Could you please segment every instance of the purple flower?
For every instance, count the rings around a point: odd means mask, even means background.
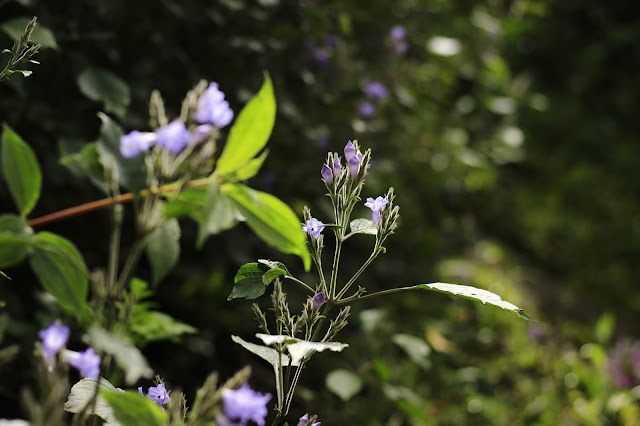
[[[165,386],[162,382],[155,387],[151,387],[148,389],[147,398],[151,399],[151,400],[164,409],[162,406],[170,401],[170,398],[166,391]],[[141,392],[141,388],[139,388],[139,392]]]
[[[192,145],[196,145],[205,140],[211,133],[214,127],[208,124],[203,124],[196,127],[191,134],[191,138],[189,142]]]
[[[380,211],[382,211],[388,202],[388,199],[378,196],[375,200],[371,197],[367,198],[367,203],[366,201],[365,206],[371,208],[373,215],[373,220],[376,225],[378,225],[380,221]]]
[[[354,178],[357,176],[361,162],[363,158],[363,156],[359,150],[358,150],[354,156],[350,158],[348,162],[350,175]]]
[[[349,162],[356,154],[356,149],[353,143],[349,140],[344,149],[345,157],[346,161]]]
[[[340,175],[341,170],[341,166],[340,161],[338,157],[337,156],[334,160],[333,165],[333,173],[336,178]]]
[[[147,151],[154,145],[157,140],[157,134],[150,132],[141,132],[134,130],[128,134],[120,137],[120,151],[123,157],[129,159],[137,157],[143,152]]]
[[[236,390],[226,389],[222,392],[222,397],[226,419],[216,418],[218,425],[229,425],[244,426],[251,420],[260,426],[264,426],[268,411],[266,406],[271,398],[271,394],[261,394],[252,390],[247,383]]]
[[[166,149],[173,154],[178,154],[192,141],[192,135],[186,128],[185,124],[179,120],[175,120],[160,128],[156,132],[158,145]]]
[[[323,164],[322,168],[321,169],[321,175],[324,181],[329,185],[333,183],[333,174],[332,170],[327,164]]]
[[[307,413],[299,419],[299,422],[297,426],[306,426],[309,421],[309,414]],[[321,426],[321,422],[316,422],[311,425],[313,426]]]
[[[98,377],[100,370],[100,358],[91,347],[83,352],[79,352],[67,350],[65,353],[64,358],[67,363],[73,367],[79,370],[81,375],[85,378]]]
[[[142,387],[138,387],[138,393],[142,396],[144,396],[143,388]]]
[[[315,218],[311,218],[311,219],[307,221],[305,225],[303,226],[302,230],[310,235],[314,238],[318,238],[325,227],[323,223]]]
[[[56,355],[66,344],[68,340],[70,332],[69,327],[58,322],[54,322],[49,326],[38,333],[41,340],[46,359],[49,364],[53,361]]]
[[[204,94],[200,97],[195,115],[194,116],[195,121],[200,124],[210,124],[219,127],[227,126],[233,118],[233,112],[230,108],[228,102],[224,100],[225,94],[219,90],[217,83],[211,82]]]
[[[319,48],[314,50],[314,55],[313,55],[315,60],[319,65],[324,66],[328,63],[331,56],[331,54],[324,49]]]
[[[395,25],[397,26],[392,27],[390,33],[391,38],[395,40],[402,40],[405,38],[406,34],[406,30],[404,27],[400,25]]]
[[[373,116],[375,113],[375,108],[373,104],[365,101],[365,102],[360,103],[359,108],[360,115],[367,118]]]
[[[388,92],[386,88],[382,83],[378,82],[364,82],[362,88],[363,92],[368,96],[374,99],[379,100],[383,100],[387,98]]]
[[[316,138],[316,144],[319,149],[322,150],[326,149],[328,147],[329,141],[327,137],[323,136]]]
[[[312,299],[312,305],[314,309],[318,309],[325,303],[326,299],[324,292],[320,292],[316,294],[315,294],[313,298]]]
[[[615,384],[619,387],[624,388],[632,388],[640,383],[640,341],[633,342],[628,339],[620,339],[616,345],[613,351],[609,354],[607,363],[609,371]]]

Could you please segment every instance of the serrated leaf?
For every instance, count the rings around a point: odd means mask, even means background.
[[[161,227],[153,231],[149,237],[146,248],[146,253],[151,267],[152,277],[152,281],[155,285],[162,280],[178,261],[180,253],[180,246],[179,241],[181,232],[179,222],[175,219],[170,219]]]
[[[216,234],[233,227],[238,221],[238,211],[229,197],[221,191],[217,182],[213,179],[208,186],[204,206],[190,214],[199,225],[198,236],[196,246],[200,248],[209,235]]]
[[[217,164],[215,173],[221,175],[233,173],[247,166],[256,154],[261,151],[268,141],[275,121],[276,105],[271,79],[265,72],[265,79],[261,89],[247,104],[240,113],[230,131],[228,139]]]
[[[125,382],[129,385],[133,385],[140,377],[149,378],[153,376],[153,372],[140,350],[129,342],[120,337],[115,336],[103,329],[96,327],[91,327],[88,332],[88,338],[91,344],[94,348],[113,355],[117,363],[125,371]]]
[[[118,421],[125,426],[164,426],[168,424],[168,418],[161,408],[148,398],[132,391],[122,392],[117,392],[101,390],[100,394],[109,405]]]
[[[12,266],[21,262],[26,256],[32,238],[33,232],[24,219],[15,215],[8,215],[0,215],[0,268]]]
[[[58,235],[47,232],[40,232],[33,237],[33,249],[29,256],[31,267],[45,290],[52,294],[61,305],[80,318],[85,310],[88,287],[87,269],[81,254],[70,241]]]
[[[266,290],[266,286],[261,279],[264,273],[268,271],[268,267],[257,263],[249,263],[242,266],[234,278],[234,287],[231,293],[228,297],[228,300],[239,298],[254,299],[262,295]]]
[[[372,220],[360,218],[353,220],[350,224],[350,228],[352,233],[359,233],[373,235],[377,235],[377,227]]]
[[[33,43],[41,45],[41,48],[50,48],[57,49],[59,48],[56,42],[55,37],[50,29],[44,26],[38,21],[33,31],[30,39]],[[31,18],[25,17],[18,17],[0,24],[0,28],[15,41],[19,40],[24,32]]]
[[[331,372],[326,376],[325,383],[326,387],[332,392],[338,396],[344,401],[347,401],[357,394],[362,388],[362,381],[359,376],[348,370],[342,369],[338,369]]]
[[[72,413],[78,413],[82,411],[87,407],[87,414],[94,414],[102,418],[105,422],[105,426],[121,426],[121,422],[118,422],[112,409],[102,396],[99,394],[96,400],[95,407],[92,403],[97,381],[99,380],[99,389],[114,392],[125,392],[117,388],[104,378],[85,378],[73,385],[67,400],[64,406],[65,410]]]
[[[533,322],[538,322],[528,315],[525,311],[510,303],[503,300],[500,296],[486,290],[476,288],[471,286],[442,283],[432,283],[430,284],[422,284],[410,287],[405,287],[396,289],[397,291],[414,290],[431,290],[463,297],[469,299],[479,301],[485,304],[490,304],[511,312],[521,318]]]
[[[279,199],[269,194],[254,190],[242,184],[227,184],[222,186],[222,191],[229,196],[254,232],[269,245],[285,253],[297,254],[303,261],[305,271],[310,269],[310,257],[307,249],[305,235],[301,230],[300,221],[293,211]]]
[[[103,103],[107,112],[111,112],[123,118],[130,103],[130,90],[128,85],[121,79],[110,71],[101,68],[91,67],[84,70],[78,78],[78,85],[82,93],[90,99],[96,101]]]
[[[133,191],[137,191],[146,187],[146,176],[143,165],[144,161],[141,156],[134,159],[127,159],[122,156],[120,152],[120,139],[123,134],[121,127],[105,114],[99,111],[98,116],[102,122],[97,142],[97,151],[100,157],[100,161],[104,168],[113,170],[117,174],[120,184],[124,187]]]
[[[2,170],[12,196],[15,201],[22,216],[27,216],[36,204],[40,194],[42,178],[41,171],[34,153],[32,149],[10,128],[5,123],[2,137],[1,158]]]

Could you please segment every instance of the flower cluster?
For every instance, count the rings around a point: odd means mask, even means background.
[[[141,154],[148,151],[156,145],[175,155],[181,153],[186,147],[196,145],[205,140],[215,129],[227,126],[233,118],[233,112],[230,108],[223,92],[219,90],[217,83],[210,83],[208,87],[200,97],[193,117],[196,124],[192,129],[187,128],[185,122],[179,119],[174,120],[152,132],[142,132],[135,130],[121,137],[120,142],[120,151],[123,157],[131,159],[137,157]]]
[[[170,402],[170,398],[165,388],[164,383],[160,383],[154,387],[149,387],[146,397],[150,399],[164,410],[164,405]],[[138,387],[138,393],[144,397],[143,389],[142,387]]]
[[[57,356],[62,350],[62,359],[71,366],[79,370],[80,374],[85,378],[98,377],[100,370],[100,358],[91,347],[82,352],[79,352],[63,349],[66,345],[70,334],[70,328],[57,322],[54,322],[48,327],[40,331],[39,334],[46,363],[50,371],[53,367]]]
[[[250,420],[261,426],[265,426],[265,419],[268,413],[267,404],[271,399],[271,394],[262,394],[254,391],[246,384],[237,389],[225,389],[222,394],[224,412],[216,417],[216,422],[218,426],[245,426]]]

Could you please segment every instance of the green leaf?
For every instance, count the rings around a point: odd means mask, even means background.
[[[240,113],[230,131],[228,139],[217,164],[216,173],[221,175],[235,172],[243,168],[265,146],[269,138],[275,121],[276,105],[271,79],[265,73],[265,79],[261,89],[247,104]]]
[[[91,344],[94,348],[105,352],[114,356],[117,363],[125,372],[125,382],[129,385],[133,385],[140,377],[149,378],[153,376],[153,372],[140,350],[124,339],[113,335],[105,330],[97,327],[91,327],[88,332],[88,338]]]
[[[170,316],[161,312],[141,310],[133,312],[129,324],[129,330],[136,335],[136,342],[143,344],[153,341],[177,338],[183,334],[193,334],[197,332],[197,329],[187,324],[176,320]]]
[[[0,268],[12,266],[21,262],[25,257],[29,248],[33,232],[24,219],[15,215],[8,215],[0,215]]]
[[[58,49],[59,47],[51,30],[38,22],[32,32],[30,40],[36,44],[40,44],[43,49],[49,48]],[[19,40],[24,32],[31,18],[25,17],[18,17],[0,24],[0,28],[15,41]]]
[[[164,216],[167,218],[179,218],[190,215],[199,215],[199,210],[204,208],[207,200],[207,188],[197,187],[199,188],[187,188],[180,193],[177,199],[164,203]],[[198,220],[194,217],[196,221]]]
[[[117,420],[125,426],[164,426],[168,424],[168,418],[161,408],[148,398],[132,391],[124,392],[117,392],[101,390],[99,395],[104,398],[111,408]]]
[[[372,220],[360,218],[354,220],[350,223],[351,233],[360,233],[364,234],[377,235],[377,227]]]
[[[125,116],[127,108],[130,103],[130,90],[128,85],[121,79],[110,71],[100,68],[91,67],[84,70],[78,78],[78,85],[82,93],[90,99],[96,101],[103,103],[107,112],[111,112],[117,115],[121,118]]]
[[[263,281],[262,276],[270,269],[266,266],[258,263],[249,263],[242,266],[235,277],[234,280],[235,285],[227,300],[239,298],[254,299],[262,295],[266,290],[266,285]]]
[[[193,213],[192,216],[199,225],[198,237],[196,246],[200,248],[209,235],[219,233],[232,227],[238,222],[239,213],[230,198],[220,190],[220,185],[213,179],[209,185],[208,185],[204,207]]]
[[[276,261],[272,261],[263,259],[259,259],[258,262],[270,268],[262,277],[262,282],[267,286],[275,279],[281,276],[291,276],[287,268],[283,263]]]
[[[288,206],[277,198],[269,194],[254,190],[242,184],[227,184],[222,186],[222,191],[228,195],[234,202],[236,206],[254,232],[269,245],[285,253],[297,254],[303,261],[305,271],[310,269],[310,257],[307,249],[305,236],[301,229],[300,220]]]
[[[85,309],[88,289],[87,269],[81,254],[70,241],[58,235],[47,232],[39,232],[33,239],[33,250],[30,254],[30,263],[33,270],[46,291],[52,294],[62,306],[69,310],[80,318]]]
[[[88,143],[66,139],[60,139],[59,145],[61,156],[60,163],[76,176],[81,177],[88,177],[92,183],[104,193],[108,193],[107,186],[105,183],[105,172],[100,160],[96,142]]]
[[[430,284],[422,284],[410,287],[406,287],[395,289],[399,291],[412,290],[431,290],[463,297],[469,299],[479,301],[485,304],[490,304],[496,306],[513,313],[519,317],[528,321],[538,322],[528,315],[525,311],[510,303],[505,301],[499,296],[486,290],[476,288],[471,286],[442,283],[432,283]]]
[[[121,423],[118,422],[112,409],[102,396],[99,394],[96,400],[95,406],[91,404],[95,391],[97,382],[99,379],[99,387],[100,391],[120,392],[125,392],[115,387],[107,380],[103,378],[85,378],[76,383],[71,389],[70,393],[64,407],[65,410],[72,413],[78,413],[82,411],[87,407],[87,414],[94,414],[102,418],[105,422],[105,426],[121,426]]]
[[[268,155],[269,151],[265,150],[259,157],[252,159],[244,166],[235,172],[234,178],[240,181],[244,181],[249,179],[255,176],[258,172],[262,166],[265,160]]]
[[[10,191],[22,216],[27,216],[36,204],[40,194],[42,178],[41,171],[36,158],[31,148],[10,128],[5,123],[2,138],[2,147],[1,151],[2,169]]]
[[[152,232],[148,239],[146,251],[149,262],[151,266],[152,277],[152,281],[155,285],[162,280],[178,261],[180,253],[180,246],[179,241],[181,232],[179,222],[175,219],[170,219],[161,227]]]
[[[120,152],[120,139],[123,134],[121,127],[105,114],[101,112],[97,114],[102,123],[97,143],[97,151],[100,157],[100,161],[105,169],[110,170],[117,174],[120,184],[124,187],[132,191],[137,191],[146,187],[146,175],[144,171],[144,161],[141,156],[134,159],[127,159],[122,156]]]
[[[322,352],[325,350],[329,350],[335,352],[340,352],[350,345],[337,342],[316,342],[304,340],[289,336],[283,335],[270,335],[259,333],[255,336],[262,340],[265,345],[281,344],[284,343],[286,348],[289,353],[293,365],[297,365],[306,357],[315,352]]]
[[[411,359],[413,362],[426,369],[430,367],[431,365],[429,358],[431,350],[429,346],[423,338],[405,334],[396,334],[392,336],[392,341],[403,349]]]
[[[357,394],[362,388],[363,384],[359,376],[348,370],[342,369],[338,369],[331,372],[326,376],[325,383],[326,387],[332,392],[338,396],[344,401],[347,401]]]

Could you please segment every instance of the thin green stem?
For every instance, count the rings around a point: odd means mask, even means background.
[[[361,296],[354,296],[339,300],[334,303],[340,305],[371,298],[384,295],[403,291],[408,289],[404,287],[400,287],[402,288],[397,288],[385,290],[378,292],[365,295]]]
[[[374,250],[370,256],[360,268],[345,285],[336,298],[336,303],[340,301],[341,297],[346,293],[351,286],[364,271],[371,263],[377,256],[379,252],[377,245]]]
[[[302,281],[292,276],[288,275],[284,277],[300,284],[308,290],[313,294],[317,293],[315,291],[315,290]]]
[[[124,267],[123,268],[117,283],[117,287],[120,295],[123,290],[126,284],[129,280],[138,262],[147,241],[147,236],[141,236],[136,239],[129,253]]]

